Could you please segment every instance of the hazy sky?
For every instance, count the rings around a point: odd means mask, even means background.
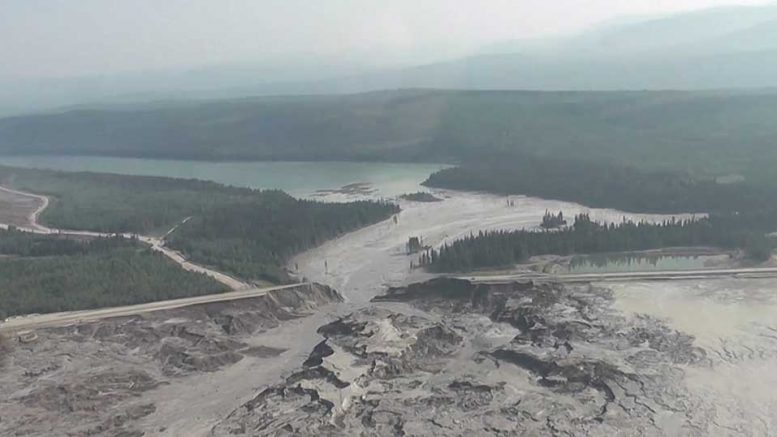
[[[625,15],[648,15],[733,4],[762,3],[757,1],[705,0],[0,0],[0,78],[70,76],[126,71],[152,70],[237,62],[259,62],[281,56],[292,58],[303,54],[332,55],[380,54],[384,50],[421,52],[432,48],[466,50],[495,41],[575,31],[597,22]]]

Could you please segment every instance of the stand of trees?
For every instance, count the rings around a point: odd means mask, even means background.
[[[770,191],[741,183],[721,184],[712,179],[695,179],[680,173],[645,173],[633,168],[575,160],[568,160],[509,154],[496,158],[479,159],[468,161],[458,167],[444,169],[431,175],[424,184],[431,187],[476,191],[484,191],[499,194],[520,194],[575,202],[598,208],[613,208],[634,212],[676,213],[685,212],[719,212],[746,211],[758,209],[777,200],[777,195]]]
[[[227,291],[225,286],[202,274],[185,271],[164,256],[138,242],[122,238],[73,239],[55,235],[39,235],[12,230],[0,230],[0,319],[19,314],[55,312],[134,304]]]
[[[429,203],[442,201],[443,199],[439,198],[432,194],[427,192],[416,192],[414,193],[404,194],[398,197],[404,200],[415,202]]]
[[[261,191],[247,188],[232,187],[207,181],[83,172],[66,172],[6,167],[0,166],[0,181],[19,189],[48,196],[52,202],[39,218],[43,224],[54,228],[86,230],[109,233],[120,233],[127,232],[143,234],[163,233],[187,217],[214,210],[222,206],[240,202],[250,202],[261,195]]]
[[[168,237],[168,245],[186,254],[192,261],[210,266],[246,279],[257,279],[280,284],[289,280],[283,266],[291,256],[349,231],[387,219],[399,210],[395,204],[364,201],[341,204],[332,204],[310,201],[298,200],[280,191],[265,191],[256,201],[222,206],[217,210],[208,211],[198,215],[180,227]]]
[[[743,248],[751,258],[762,260],[771,255],[772,243],[767,235],[777,224],[773,211],[760,213],[715,215],[699,220],[671,220],[656,224],[626,221],[616,224],[603,224],[592,221],[587,214],[578,214],[572,227],[556,231],[505,231],[483,232],[445,245],[438,250],[430,250],[421,255],[420,264],[436,272],[448,272],[465,271],[481,268],[492,268],[509,266],[527,260],[530,256],[551,254],[564,255],[632,251],[685,246],[715,246],[727,248]]]
[[[556,216],[548,211],[546,211],[544,215],[540,226],[545,229],[552,229],[559,228],[566,225],[567,222],[564,218],[562,210]]]
[[[386,91],[352,95],[271,97],[128,105],[124,107],[93,108],[0,119],[0,153],[104,156],[215,160],[377,160],[415,162],[465,162],[505,152],[551,157],[566,156],[588,161],[632,165],[644,171],[684,171],[707,176],[737,174],[766,186],[777,183],[776,123],[777,95],[773,90],[674,92],[662,91],[562,92],[447,90],[418,90]],[[484,73],[472,70],[467,75]]]
[[[288,257],[349,231],[387,219],[399,210],[396,205],[383,202],[328,203],[299,200],[277,190],[258,190],[228,186],[206,181],[93,173],[74,173],[0,167],[0,181],[12,181],[13,187],[50,196],[51,204],[43,213],[41,219],[48,226],[65,229],[81,229],[111,233],[163,234],[188,216],[192,218],[167,237],[168,244],[179,250],[192,261],[214,267],[247,280],[259,279],[277,283],[289,280],[283,268]],[[58,242],[46,244],[70,244]]]
[[[23,231],[11,226],[8,230],[0,230],[0,254],[8,256],[33,257],[82,255],[108,252],[113,249],[131,246],[145,247],[134,238],[130,239],[119,236],[99,238],[81,237],[53,234],[37,234]]]

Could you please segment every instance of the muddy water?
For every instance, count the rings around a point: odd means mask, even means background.
[[[582,212],[588,212],[594,220],[607,222],[620,221],[625,217],[632,220],[661,221],[670,217],[665,215],[631,214],[609,209],[592,209],[574,203],[520,196],[511,196],[512,206],[508,206],[505,197],[476,193],[468,193],[438,190],[434,193],[444,201],[429,203],[400,202],[403,211],[397,216],[397,224],[390,220],[346,235],[296,257],[289,265],[291,271],[298,267],[302,276],[331,286],[339,291],[349,300],[366,301],[380,293],[389,285],[401,285],[409,281],[425,279],[424,273],[410,269],[411,262],[417,262],[417,255],[408,255],[405,250],[409,237],[416,236],[422,238],[423,244],[435,247],[479,231],[503,229],[537,229],[545,212],[562,210],[569,216]]]
[[[714,350],[720,350],[734,338],[745,338],[763,340],[764,330],[774,329],[774,338],[770,339],[777,347],[777,281],[770,279],[749,280],[745,279],[725,279],[720,280],[637,283],[610,285],[617,297],[617,308],[627,312],[648,314],[669,320],[675,328],[695,336],[700,346]]]
[[[593,255],[589,256],[576,256],[571,260],[566,272],[571,273],[596,273],[629,272],[667,271],[680,270],[698,270],[727,260],[728,256],[705,255],[699,256],[673,256],[653,255],[649,256],[627,255],[608,256],[604,255]]]
[[[617,308],[627,313],[646,314],[666,320],[673,328],[695,336],[697,345],[705,349],[709,362],[708,366],[685,369],[685,381],[690,391],[696,393],[703,401],[697,413],[707,416],[717,423],[722,435],[775,435],[777,431],[777,330],[777,281],[770,279],[755,280],[741,279],[666,282],[660,283],[637,283],[609,285],[615,292]]]
[[[508,229],[538,226],[546,209],[563,209],[571,212],[589,210],[576,204],[515,196],[515,207],[508,207],[503,197],[488,195],[440,191],[436,193],[445,200],[433,204],[404,202],[396,224],[391,220],[345,235],[299,256],[289,264],[290,269],[298,268],[299,275],[318,282],[332,285],[345,296],[348,302],[327,308],[324,312],[298,322],[286,323],[255,338],[256,345],[282,347],[289,350],[278,357],[264,358],[251,364],[241,364],[221,372],[202,376],[204,382],[190,389],[178,386],[158,391],[153,398],[159,409],[144,421],[141,428],[151,430],[167,428],[157,435],[207,435],[208,426],[266,387],[277,382],[299,367],[315,345],[323,339],[316,329],[333,319],[372,305],[368,300],[384,291],[385,287],[422,279],[425,275],[417,270],[410,272],[409,263],[416,257],[405,254],[403,249],[409,235],[422,236],[427,244],[439,244],[482,229]],[[505,332],[495,331],[474,340],[483,343],[505,341],[515,335],[507,327]],[[591,210],[592,217],[601,220],[620,220],[624,213],[611,210]],[[195,421],[180,415],[181,402],[175,399],[194,400],[187,408],[198,413]],[[403,304],[384,304],[380,305],[411,315],[412,309]],[[635,219],[662,220],[665,216],[629,216]],[[221,390],[214,395],[215,387]]]

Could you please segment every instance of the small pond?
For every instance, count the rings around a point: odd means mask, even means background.
[[[721,260],[721,255],[685,255],[681,256],[673,255],[620,255],[601,255],[579,256],[572,258],[566,271],[568,273],[610,273],[633,272],[668,271],[685,270],[697,270],[707,268],[713,263]]]

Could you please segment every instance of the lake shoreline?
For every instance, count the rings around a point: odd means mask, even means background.
[[[771,260],[764,263],[756,264],[747,261],[739,251],[722,249],[723,248],[701,247],[672,247],[639,251],[630,251],[588,254],[560,255],[545,255],[533,257],[526,262],[507,268],[481,269],[471,271],[466,274],[490,276],[522,273],[567,274],[576,261],[589,262],[602,259],[614,260],[631,258],[644,261],[649,260],[698,258],[704,264],[693,268],[698,269],[718,269],[741,268],[759,266],[767,267],[775,264]],[[581,271],[576,273],[618,273],[623,270],[613,269],[609,270],[605,269],[590,271]],[[683,267],[665,269],[681,271],[690,269]],[[638,270],[633,270],[628,271],[648,272],[652,269]]]
[[[363,200],[364,197],[393,198],[403,194],[429,190],[420,184],[437,170],[447,167],[447,164],[370,162],[362,161],[209,161],[90,156],[50,155],[25,155],[9,156],[0,156],[0,166],[75,172],[108,173],[135,176],[151,176],[212,181],[226,185],[259,189],[279,189],[299,198],[333,201]],[[355,184],[370,185],[369,193],[351,193],[342,189]]]

